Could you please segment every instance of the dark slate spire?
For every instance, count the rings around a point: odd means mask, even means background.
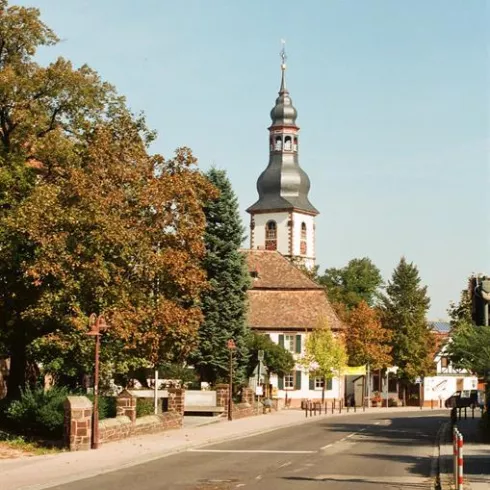
[[[246,210],[250,213],[278,210],[290,210],[294,209],[316,215],[318,212],[308,199],[310,184],[309,178],[299,165],[298,158],[298,138],[299,128],[296,124],[297,112],[293,105],[289,92],[286,87],[285,75],[286,67],[286,56],[284,46],[281,55],[282,60],[281,69],[281,81],[279,95],[270,114],[272,123],[269,129],[270,136],[269,143],[270,151],[269,164],[260,176],[257,182],[257,188],[260,199]]]

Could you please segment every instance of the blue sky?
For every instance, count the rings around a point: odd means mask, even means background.
[[[363,0],[248,0],[242,3],[235,0],[29,0],[10,3],[39,7],[45,20],[57,33],[63,42],[38,54],[43,64],[61,55],[80,65],[86,62],[106,80],[114,84],[135,112],[145,111],[149,125],[160,133],[153,150],[169,156],[177,146],[191,146],[204,170],[213,164],[227,170],[240,201],[245,226],[249,221],[244,209],[256,200],[256,179],[267,164],[269,112],[277,95],[280,78],[280,39],[287,39],[288,63],[287,79],[301,129],[300,163],[312,179],[311,200],[321,213],[317,220],[317,259],[322,271],[327,267],[343,267],[351,258],[369,256],[388,279],[402,255],[417,264],[432,301],[430,319],[444,318],[450,300],[457,300],[470,272],[490,272],[490,165],[488,157],[489,116],[488,3],[482,0]]]

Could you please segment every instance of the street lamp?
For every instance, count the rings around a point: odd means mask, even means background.
[[[97,449],[99,441],[98,432],[99,427],[98,404],[98,393],[99,371],[100,336],[102,332],[108,328],[104,318],[100,315],[98,316],[94,313],[92,313],[89,318],[90,331],[86,334],[95,337],[95,355],[94,378],[94,395],[92,427],[92,449]]]
[[[229,351],[229,388],[228,411],[228,419],[229,421],[233,420],[233,414],[232,416],[233,406],[232,396],[233,390],[233,351],[236,349],[236,345],[233,339],[227,340],[227,347]]]

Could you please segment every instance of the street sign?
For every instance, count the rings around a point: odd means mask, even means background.
[[[417,377],[415,380],[415,384],[421,384],[423,380],[422,379],[421,377]]]
[[[257,396],[263,396],[263,386],[259,385],[257,387],[256,385],[255,394]]]

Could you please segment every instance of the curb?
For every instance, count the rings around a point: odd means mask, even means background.
[[[414,410],[403,410],[403,408],[389,411],[368,410],[364,411],[337,413],[324,415],[324,414],[287,422],[273,427],[265,428],[258,428],[232,435],[222,435],[215,437],[210,437],[204,440],[186,443],[176,448],[154,452],[140,458],[136,458],[125,463],[117,463],[113,465],[91,471],[81,473],[73,474],[64,478],[56,479],[43,483],[18,487],[14,490],[42,490],[75,482],[81,480],[95,477],[96,476],[147,463],[185,452],[190,449],[199,448],[212,444],[217,444],[242,439],[283,429],[336,418],[341,418],[350,415],[371,415],[397,413],[407,413],[414,412]],[[224,419],[222,423],[228,423]],[[268,415],[258,415],[266,417]]]
[[[452,471],[452,446],[449,442],[451,435],[451,425],[450,420],[442,424],[438,439],[438,447],[439,451],[438,464],[438,490],[452,490],[454,481]]]

